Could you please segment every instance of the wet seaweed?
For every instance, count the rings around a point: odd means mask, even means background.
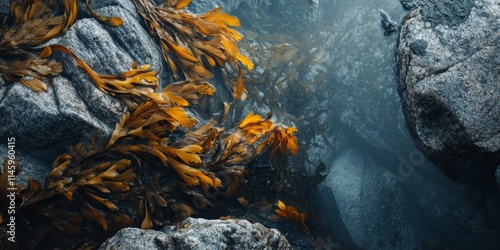
[[[242,77],[241,66],[245,66],[249,70],[253,70],[253,63],[247,57],[240,53],[236,43],[243,37],[236,31],[228,26],[236,27],[241,25],[236,17],[221,12],[221,8],[216,8],[205,14],[192,14],[183,10],[192,0],[167,1],[159,5],[149,0],[133,0],[137,10],[150,33],[156,40],[162,50],[163,58],[168,64],[175,80],[206,80],[214,77],[210,70],[216,67],[224,67],[229,63],[238,73],[238,80],[234,87],[235,97],[240,99],[245,88]]]
[[[228,197],[235,197],[245,178],[245,166],[259,155],[256,149],[270,136],[277,127],[270,120],[251,113],[230,133],[210,123],[189,131],[176,140],[171,136],[175,131],[192,128],[197,121],[184,113],[183,108],[176,105],[182,101],[160,103],[150,100],[137,107],[131,114],[126,113],[118,123],[110,138],[95,138],[88,146],[80,143],[73,146],[68,153],[58,156],[53,165],[53,169],[46,179],[44,185],[31,179],[27,187],[20,187],[20,205],[17,214],[30,224],[19,228],[21,238],[30,240],[23,246],[30,249],[44,246],[51,247],[97,246],[104,240],[120,229],[129,226],[145,228],[159,228],[168,224],[172,224],[194,214],[227,209],[224,200]],[[274,151],[275,143],[261,149],[261,153]],[[57,237],[63,239],[56,242],[50,240]],[[0,183],[6,176],[0,175]],[[187,95],[181,95],[177,98],[182,98]]]
[[[44,78],[51,75],[56,75],[62,72],[62,64],[48,59],[52,50],[57,50],[65,52],[69,54],[78,61],[82,62],[74,53],[60,45],[53,45],[42,48],[42,53],[38,47],[52,39],[61,36],[65,34],[75,22],[78,14],[79,0],[50,1],[34,0],[27,0],[23,1],[12,1],[10,7],[10,13],[4,19],[0,34],[0,75],[8,82],[18,82],[31,89],[36,92],[47,91],[47,86],[44,82]],[[121,25],[122,21],[117,17],[101,17],[91,10],[89,0],[86,0],[87,6],[94,17],[98,20],[112,26],[116,26]],[[98,78],[91,75],[92,79],[99,85]],[[89,73],[93,72],[87,67],[86,71]]]
[[[36,91],[47,91],[42,77],[61,73],[61,64],[47,59],[55,51],[66,53],[87,73],[97,87],[105,93],[122,98],[130,110],[122,116],[109,138],[95,134],[88,144],[78,143],[70,147],[68,152],[60,155],[54,160],[53,169],[43,184],[31,179],[26,187],[19,187],[18,207],[20,248],[95,248],[123,227],[159,228],[176,223],[189,216],[214,217],[231,214],[236,206],[273,213],[272,208],[278,198],[296,195],[289,188],[295,180],[288,164],[289,155],[298,155],[297,129],[279,124],[269,115],[265,118],[251,112],[237,125],[228,129],[213,120],[200,126],[187,110],[204,97],[215,94],[215,88],[205,80],[212,77],[211,69],[225,67],[238,74],[231,87],[237,98],[241,98],[245,90],[243,82],[244,65],[249,71],[254,67],[252,62],[240,52],[236,44],[241,38],[240,34],[227,26],[239,26],[238,19],[215,9],[206,14],[196,15],[182,11],[191,0],[169,1],[157,6],[152,1],[133,0],[138,12],[152,36],[156,38],[175,79],[180,80],[160,90],[156,74],[149,66],[133,64],[130,70],[116,75],[106,75],[95,72],[73,52],[58,44],[35,49],[38,44],[24,41],[16,54],[12,55],[0,49],[1,58],[23,55],[27,62],[17,68],[12,60],[0,61],[0,74],[9,81],[19,81]],[[64,8],[63,13],[51,13],[45,4],[60,3],[31,0],[11,5],[11,13],[7,19],[11,26],[0,33],[4,39],[11,28],[22,30],[35,18],[53,20],[46,27],[52,37],[63,35],[75,21],[78,1],[62,1]],[[299,212],[303,208],[287,206],[279,202],[278,209],[285,218],[296,221],[307,230],[305,215]],[[91,15],[99,21],[112,26],[122,24],[117,18],[100,16],[91,10]],[[272,64],[281,64],[289,59],[281,55]],[[40,13],[32,13],[25,10],[40,5]],[[0,186],[5,187],[5,174],[0,174]],[[5,230],[1,221],[4,215],[0,214],[0,230]],[[273,54],[282,55],[278,48]],[[269,82],[278,85],[282,80]],[[224,114],[228,113],[229,107],[227,103]],[[85,2],[90,10],[90,0]],[[36,41],[48,39],[38,37]]]

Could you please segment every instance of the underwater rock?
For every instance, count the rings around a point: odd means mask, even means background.
[[[496,170],[495,176],[496,178],[496,182],[499,189],[500,189],[500,166],[498,166]]]
[[[381,26],[381,17],[378,9],[382,7],[388,16],[392,17],[393,21],[398,22],[404,12],[400,4],[394,1],[364,1],[360,2],[344,1],[329,1],[323,9],[333,11],[326,15],[323,21],[332,24],[334,31],[331,39],[324,42],[331,45],[330,56],[333,60],[329,69],[330,81],[330,97],[335,103],[332,109],[333,117],[339,117],[340,121],[370,144],[382,150],[397,154],[409,147],[411,142],[405,123],[398,94],[397,83],[396,60],[394,56],[397,40],[397,36],[384,36],[384,30]]]
[[[0,15],[7,14],[9,13],[9,6],[11,1],[9,0],[0,0]]]
[[[79,141],[87,141],[95,131],[99,131],[101,135],[109,135],[125,109],[125,105],[118,99],[102,92],[97,88],[86,73],[76,65],[75,61],[65,54],[55,52],[52,58],[63,63],[64,72],[59,76],[44,81],[48,84],[48,91],[37,93],[18,83],[6,83],[0,78],[0,116],[6,123],[0,127],[0,137],[15,137],[18,146],[24,148],[27,152],[19,151],[18,155],[33,155],[50,163],[55,156],[64,151],[64,147]],[[162,71],[163,65],[161,54],[151,37],[142,27],[138,16],[131,2],[127,0],[114,1],[93,1],[94,10],[101,15],[119,16],[125,23],[118,27],[110,27],[100,24],[91,17],[78,20],[63,37],[52,39],[48,44],[60,44],[69,48],[97,72],[107,74],[116,74],[129,69],[133,61],[137,61],[141,64],[150,63],[153,70]],[[50,156],[46,156],[46,152],[50,152]]]
[[[419,148],[439,166],[443,168],[451,176],[463,181],[493,184],[492,174],[500,161],[500,108],[498,104],[500,98],[500,60],[498,54],[500,43],[500,13],[498,4],[486,1],[477,1],[473,4],[468,1],[440,1],[439,5],[430,0],[428,5],[424,5],[410,13],[405,19],[401,31],[398,50],[399,86],[408,125]],[[450,11],[458,9],[452,17]]]
[[[126,228],[119,231],[116,235],[109,239],[99,248],[100,250],[123,249],[197,249],[195,250],[211,249],[292,249],[285,237],[280,232],[275,229],[269,229],[258,223],[251,223],[246,220],[209,220],[203,219],[187,218],[181,222],[176,226],[168,226],[159,231],[135,229],[136,228]]]
[[[446,248],[474,248],[491,249],[500,244],[500,235],[497,230],[498,223],[491,220],[479,194],[475,192],[465,185],[460,185],[439,174],[440,170],[424,160],[414,151],[413,155],[393,166],[386,166],[388,163],[380,163],[358,151],[347,148],[330,166],[329,173],[325,181],[318,186],[316,204],[333,234],[344,244],[353,244],[363,249],[419,249],[427,247]],[[398,165],[402,165],[404,169],[400,169]]]
[[[331,164],[329,174],[324,182],[318,186],[318,205],[322,210],[319,214],[323,214],[334,235],[346,244],[354,244],[363,249],[421,249],[421,243],[432,238],[428,224],[420,212],[418,207],[403,190],[394,187],[385,170],[379,166],[369,158],[354,150],[347,149]]]
[[[384,30],[384,35],[387,36],[388,36],[394,32],[397,28],[397,24],[389,18],[389,16],[384,11],[379,9],[382,19],[381,23]]]

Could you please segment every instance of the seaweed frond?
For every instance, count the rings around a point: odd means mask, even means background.
[[[291,220],[299,224],[307,234],[309,231],[305,223],[305,214],[304,212],[300,212],[293,206],[287,205],[280,200],[278,200],[278,205],[277,203],[278,208],[274,210],[277,215],[286,219]]]
[[[12,1],[10,7],[10,13],[5,19],[0,34],[0,55],[5,58],[0,59],[0,75],[8,82],[18,81],[35,92],[47,91],[47,86],[42,80],[45,76],[61,74],[62,64],[46,60],[53,50],[63,51],[73,56],[87,72],[102,91],[117,92],[121,91],[125,88],[130,88],[131,81],[135,81],[139,78],[153,81],[154,74],[142,66],[138,72],[133,70],[116,76],[108,76],[95,73],[87,67],[82,66],[84,62],[79,59],[69,50],[59,45],[53,45],[45,48],[39,56],[32,51],[39,51],[36,47],[56,37],[64,35],[75,22],[78,14],[79,0],[50,1],[36,0],[27,0],[25,1]],[[101,22],[105,22],[112,26],[122,25],[123,21],[117,17],[99,17],[90,7],[90,0],[86,0],[87,6],[94,17]],[[124,81],[117,80],[121,78],[129,78]],[[26,59],[19,61],[18,56]],[[15,60],[5,60],[10,57]],[[133,92],[138,95],[140,91]],[[114,91],[109,90],[115,87]]]
[[[299,148],[297,144],[297,139],[293,133],[297,132],[297,129],[293,127],[286,128],[282,126],[276,126],[272,131],[270,135],[258,146],[257,152],[260,153],[270,148],[271,149],[270,158],[274,158],[278,153],[282,156],[285,156],[289,154],[294,155],[298,154]]]
[[[120,94],[121,96],[128,95],[139,97],[143,101],[153,96],[154,91],[158,89],[156,71],[150,69],[150,65],[146,65],[138,66],[136,62],[133,63],[130,70],[114,75],[109,75],[97,73],[73,52],[64,46],[55,44],[47,46],[42,53],[43,57],[47,57],[51,55],[53,51],[60,51],[67,54],[76,61],[77,65],[85,71],[90,77],[96,86],[103,92],[112,95]]]
[[[95,19],[101,23],[103,23],[113,27],[119,26],[123,24],[123,20],[121,18],[117,17],[113,17],[99,16],[96,12],[92,10],[90,2],[92,1],[90,0],[85,0],[87,8],[94,19]]]
[[[239,20],[235,17],[221,12],[220,8],[216,8],[203,15],[191,14],[182,10],[192,1],[188,0],[178,1],[169,1],[158,6],[148,0],[133,0],[139,14],[149,30],[150,34],[155,37],[162,51],[164,60],[168,63],[175,80],[204,80],[214,77],[210,71],[213,67],[224,67],[228,61],[238,70],[238,84],[235,89],[236,98],[241,98],[244,88],[241,73],[241,65],[245,66],[248,70],[252,70],[254,66],[250,59],[240,53],[236,44],[241,38],[240,34],[229,26],[239,26]]]
[[[50,75],[56,75],[62,72],[62,64],[58,63],[53,60],[42,59],[38,57],[32,57],[22,61],[17,60],[10,62],[6,62],[0,59],[0,73],[7,81],[12,82],[17,81],[36,92],[47,91],[47,86],[41,79]]]
[[[4,51],[16,48],[37,46],[46,42],[55,37],[63,35],[73,25],[76,20],[79,4],[79,0],[72,0],[60,1],[63,12],[62,16],[54,11],[58,9],[54,1],[32,0],[24,1],[12,1],[10,7],[10,14],[6,19],[11,26],[3,35],[0,41],[0,50]]]

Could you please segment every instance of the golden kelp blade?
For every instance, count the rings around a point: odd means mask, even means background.
[[[60,51],[65,53],[72,57],[83,70],[85,70],[92,80],[100,90],[111,95],[120,94],[128,94],[146,98],[150,95],[152,87],[155,91],[158,87],[156,71],[150,71],[149,66],[141,67],[112,76],[112,75],[99,74],[92,70],[88,65],[69,49],[60,45],[51,45],[49,46],[52,51]],[[140,87],[147,87],[145,88],[138,88]]]
[[[194,15],[181,10],[192,1],[186,0],[169,1],[163,5],[155,6],[151,0],[133,0],[137,10],[152,35],[156,37],[163,54],[163,57],[168,64],[175,79],[192,81],[208,79],[214,77],[210,70],[215,67],[225,67],[227,61],[239,69],[243,65],[251,71],[254,66],[250,59],[240,53],[236,44],[242,37],[239,33],[227,26],[240,26],[239,21],[236,17],[220,12],[220,8],[216,8],[204,15]],[[245,88],[243,83],[242,72],[238,69],[238,81],[235,90],[235,98],[241,99]]]
[[[52,11],[58,7],[54,1],[33,0],[29,1],[12,1],[10,8],[10,15],[8,19],[12,20],[12,27],[5,32],[0,43],[0,47],[4,49],[21,47],[26,46],[30,47],[39,45],[46,42],[55,37],[63,35],[73,25],[76,20],[78,10],[79,0],[66,0],[62,2],[64,10],[63,15],[58,15]]]
[[[50,75],[55,75],[59,74],[62,70],[62,65],[52,60],[42,59],[35,57],[29,58],[24,61],[15,61],[8,63],[0,59],[0,75],[8,81],[12,82],[17,81],[36,92],[47,91],[47,85],[39,79],[46,77]]]
[[[275,213],[280,216],[284,218],[298,222],[302,224],[306,223],[305,222],[305,214],[303,213],[298,212],[294,206],[289,206],[285,205],[282,201],[278,200],[278,209],[275,209]]]
[[[175,169],[175,170],[189,187],[193,187],[202,184],[208,185],[212,187],[220,187],[221,183],[219,179],[214,180],[199,170],[182,163],[171,158],[167,158],[168,164]]]
[[[119,26],[123,24],[123,20],[121,18],[117,17],[104,17],[100,16],[95,12],[92,9],[90,3],[91,0],[85,0],[87,8],[92,16],[98,21],[114,27]]]
[[[294,155],[298,154],[299,148],[297,144],[297,139],[293,133],[297,132],[297,129],[293,127],[285,128],[282,126],[276,126],[271,132],[269,136],[257,147],[257,151],[259,154],[269,149],[271,152],[270,157],[273,158],[279,153],[282,156],[287,156],[289,152],[290,154]]]

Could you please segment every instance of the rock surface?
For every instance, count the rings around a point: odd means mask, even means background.
[[[400,36],[398,51],[400,90],[407,122],[418,145],[426,154],[451,175],[467,181],[492,182],[491,174],[500,161],[500,93],[500,21],[500,6],[494,1],[421,1],[428,3],[410,13],[404,21]]]
[[[103,135],[109,135],[125,110],[125,105],[118,99],[102,92],[97,89],[86,73],[76,66],[75,62],[65,54],[56,52],[53,57],[63,63],[64,71],[61,75],[47,80],[48,86],[48,92],[36,93],[18,83],[0,84],[0,116],[6,123],[0,127],[0,137],[15,137],[19,150],[17,154],[21,157],[25,156],[39,158],[49,166],[54,157],[65,151],[65,147],[79,141],[87,141],[94,132],[98,131]],[[108,27],[100,24],[92,18],[79,19],[63,37],[51,40],[49,44],[60,44],[69,48],[97,72],[107,74],[116,74],[127,70],[134,60],[142,64],[151,64],[153,69],[160,71],[163,69],[163,62],[158,48],[147,32],[143,29],[131,1],[93,1],[99,4],[94,6],[94,10],[101,15],[117,16],[123,19],[124,24],[118,27]],[[21,175],[30,175],[35,172],[22,171]],[[30,166],[36,163],[24,162]],[[19,178],[27,180],[27,176]]]
[[[379,149],[393,154],[397,154],[409,147],[411,142],[405,124],[397,88],[397,77],[394,54],[395,53],[397,32],[385,37],[380,10],[388,15],[389,19],[399,22],[404,12],[400,4],[395,1],[387,1],[371,0],[362,2],[342,1],[330,1],[323,4],[324,16],[321,21],[335,28],[330,39],[323,41],[328,45],[332,62],[329,72],[330,96],[335,103],[331,103],[333,116],[371,145]]]
[[[403,158],[396,169],[380,164],[357,150],[347,149],[330,165],[330,171],[325,181],[318,186],[317,204],[332,233],[344,244],[352,244],[363,249],[421,249],[426,247],[435,248],[476,248],[491,249],[500,244],[500,234],[497,227],[491,220],[479,197],[471,196],[471,190],[464,186],[460,186],[440,175],[434,166],[424,161],[424,157],[415,150],[411,156]]]
[[[0,14],[5,14],[9,13],[9,6],[11,1],[9,0],[0,0]]]
[[[385,170],[357,151],[347,149],[333,163],[330,168],[330,172],[325,181],[319,185],[318,190],[320,203],[327,203],[323,212],[332,230],[332,234],[339,236],[346,243],[353,243],[357,246],[364,249],[413,249],[418,248],[420,242],[431,237],[421,213],[411,213],[418,210],[416,206],[402,190],[393,188],[386,174]],[[326,212],[332,209],[332,200],[336,203],[338,211],[334,212]]]
[[[495,173],[496,181],[497,185],[500,190],[500,166],[498,167],[497,168]]]
[[[159,231],[135,229],[136,228],[126,228],[119,231],[116,235],[109,239],[99,248],[100,250],[123,249],[145,249],[149,250],[162,249],[184,249],[188,250],[231,249],[292,249],[284,236],[274,229],[269,229],[258,223],[253,224],[246,220],[209,220],[203,219],[187,218],[176,226],[168,226]]]

